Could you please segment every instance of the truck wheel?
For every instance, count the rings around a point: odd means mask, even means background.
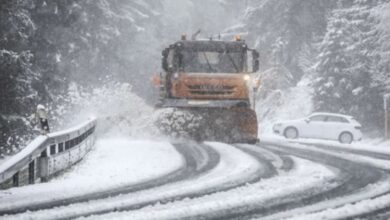
[[[284,136],[288,139],[297,139],[299,135],[298,130],[294,127],[289,127],[287,128],[286,128],[284,132]]]
[[[260,140],[258,139],[249,139],[251,140],[247,140],[247,144],[254,145],[258,144],[259,142],[260,144]]]
[[[349,132],[342,132],[339,137],[339,142],[343,144],[351,144],[353,140],[353,135]]]

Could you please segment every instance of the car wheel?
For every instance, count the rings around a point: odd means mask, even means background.
[[[340,134],[339,138],[339,142],[345,144],[351,144],[353,140],[353,135],[349,132],[344,132]]]
[[[288,139],[294,139],[298,138],[299,134],[297,129],[294,127],[290,127],[286,128],[284,132],[284,136]]]

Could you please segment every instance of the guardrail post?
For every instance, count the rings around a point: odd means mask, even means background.
[[[19,186],[19,172],[18,172],[14,174],[12,178],[12,185],[15,187]]]
[[[40,157],[38,161],[39,161],[39,177],[41,178],[41,182],[47,182],[48,178],[48,157]]]
[[[390,94],[385,94],[383,100],[384,98],[384,139],[387,140],[388,138],[388,127],[389,123],[388,116],[388,104],[387,100],[390,96]]]
[[[37,159],[37,163],[38,177],[40,178],[41,182],[47,182],[48,170],[47,171],[48,163],[47,150],[45,149],[41,154],[39,158]]]
[[[33,184],[35,181],[35,160],[34,160],[30,162],[28,168],[28,182],[29,184]]]

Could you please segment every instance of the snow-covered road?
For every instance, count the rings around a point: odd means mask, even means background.
[[[190,218],[223,219],[275,219],[288,218],[297,219],[344,218],[385,216],[389,218],[390,186],[390,154],[387,150],[351,147],[324,142],[307,141],[291,142],[276,138],[265,138],[260,145],[237,144],[233,145],[212,142],[200,143],[186,142],[169,143],[154,141],[112,140],[101,140],[91,154],[82,162],[67,172],[48,183],[12,189],[0,192],[0,212],[6,219],[65,219],[81,217],[91,219],[182,219]]]
[[[66,203],[67,201],[74,202],[79,198],[84,197],[95,197],[105,193],[112,193],[120,189],[124,189],[139,183],[145,183],[168,175],[176,172],[185,166],[185,160],[175,149],[171,144],[148,141],[131,141],[124,139],[108,139],[98,141],[93,151],[81,162],[76,166],[64,174],[47,183],[40,184],[10,189],[6,191],[0,191],[0,211],[21,209],[25,207],[31,211],[35,206],[40,206]]]

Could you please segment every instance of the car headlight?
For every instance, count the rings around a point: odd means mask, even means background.
[[[249,81],[251,79],[250,75],[247,74],[243,76],[243,78],[245,81]]]

